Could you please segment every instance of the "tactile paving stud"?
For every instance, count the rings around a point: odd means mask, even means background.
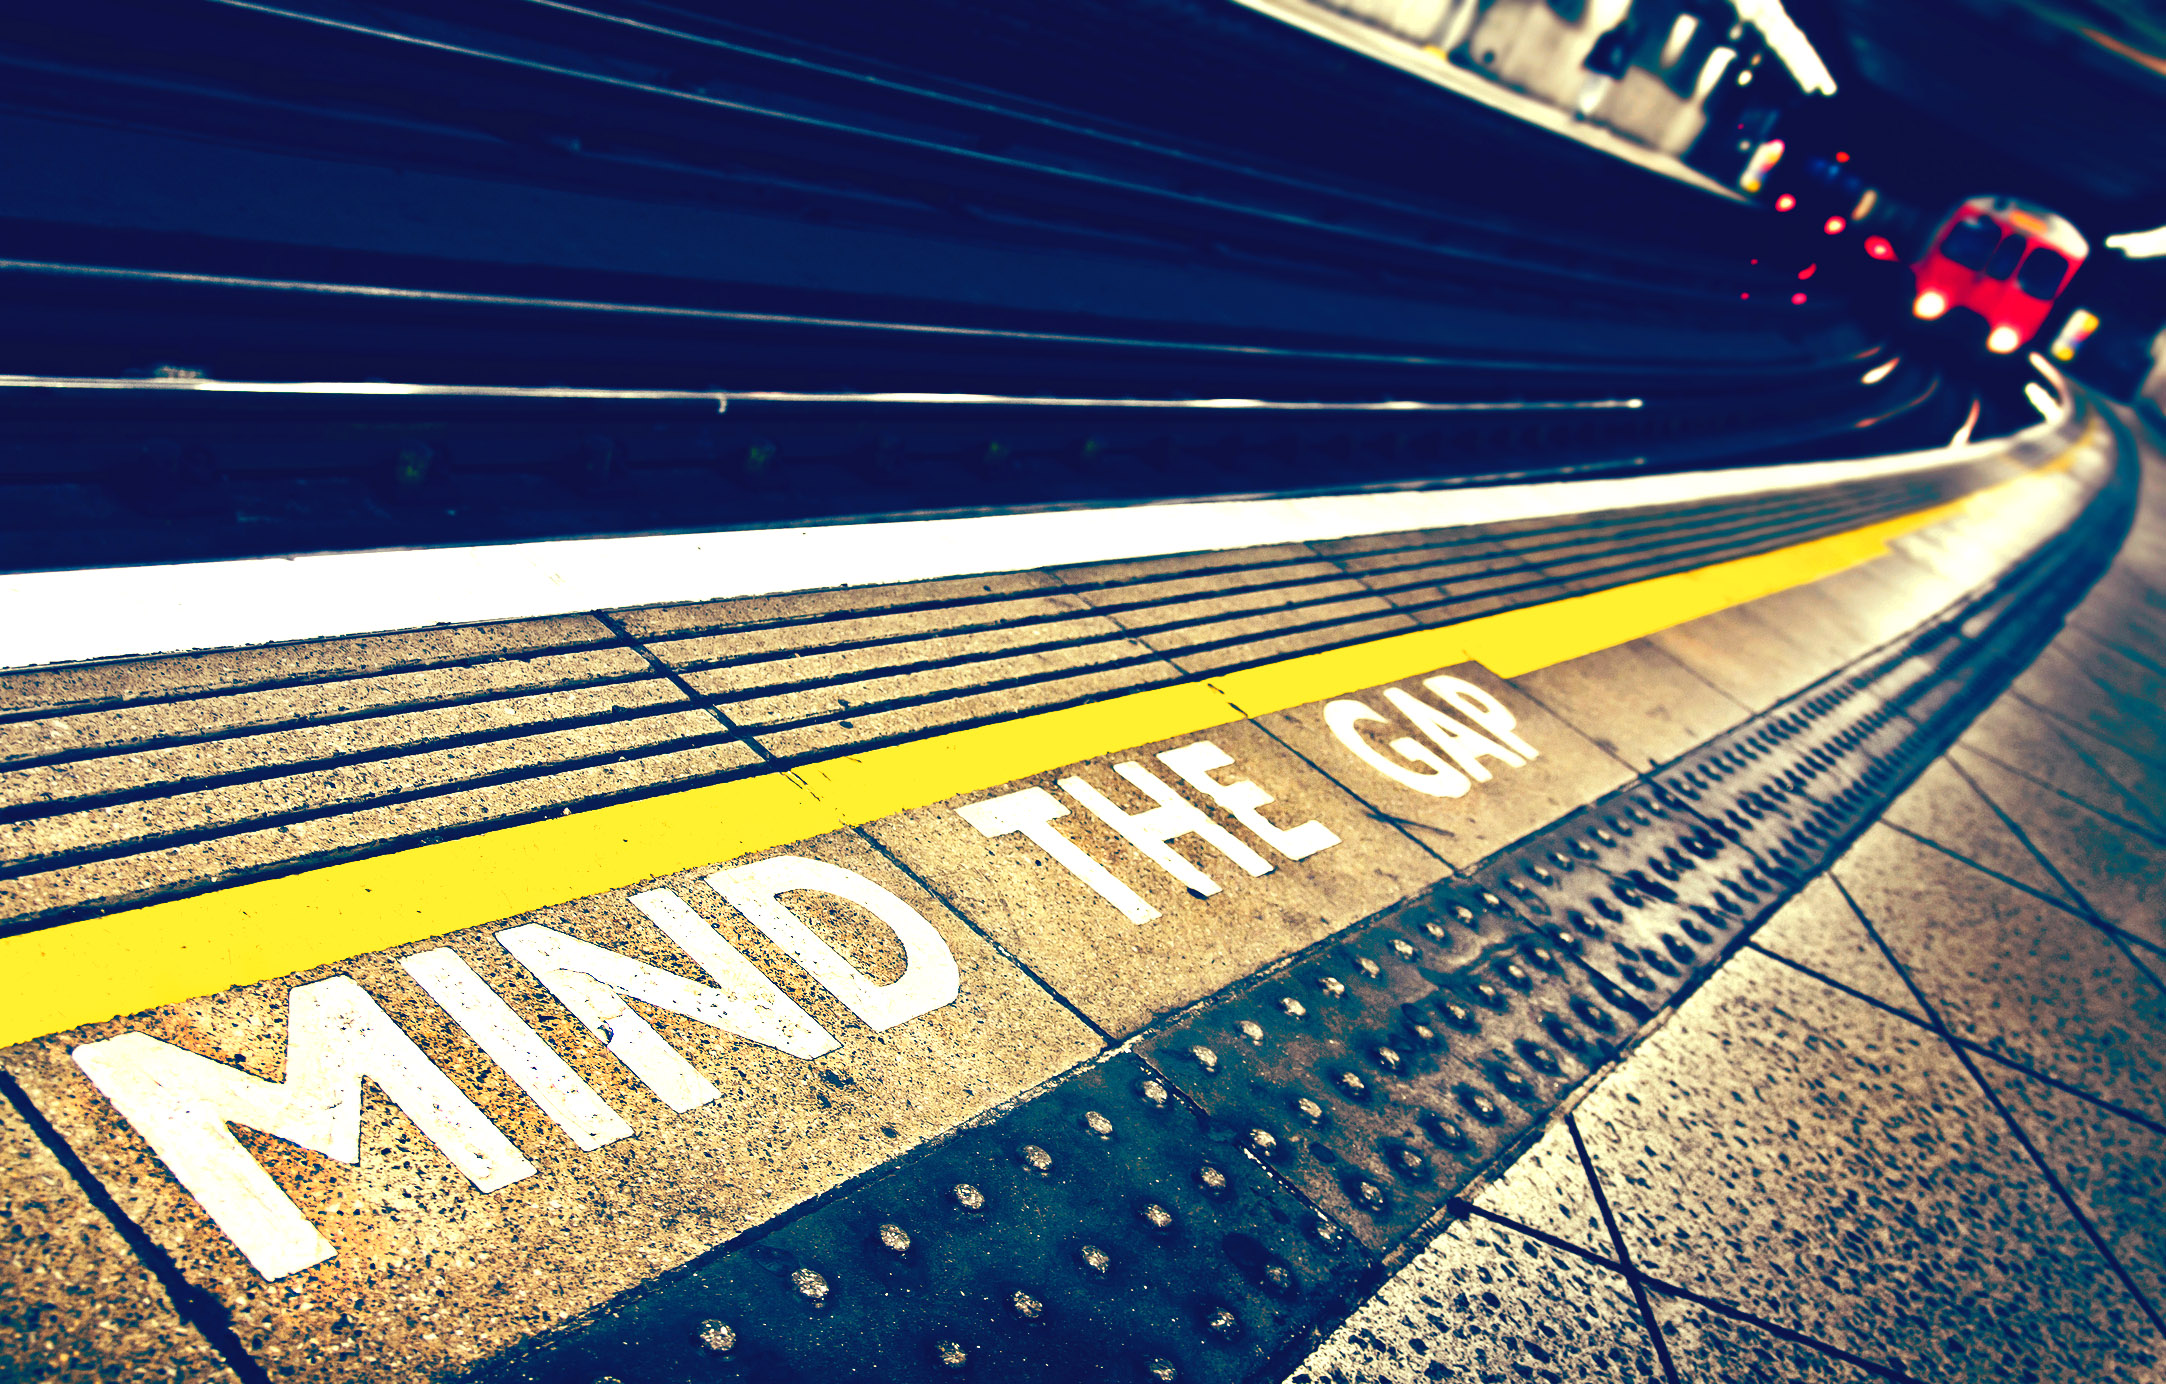
[[[1278,1184],[1245,1150],[1241,1130],[1202,1117],[1135,1056],[1119,1056],[1071,1076],[992,1120],[901,1161],[870,1182],[751,1241],[664,1277],[603,1313],[490,1365],[472,1377],[496,1384],[588,1384],[607,1375],[628,1384],[687,1384],[691,1381],[981,1380],[1234,1381],[1248,1378],[1318,1319],[1336,1312],[1371,1261],[1351,1239]]]
[[[1284,968],[1235,987],[1141,1045],[1188,1097],[1241,1134],[1248,1149],[1374,1248],[1384,1248],[1420,1224],[1484,1163],[1544,1115],[1565,1087],[1587,1076],[1640,1021],[1540,935],[1525,930],[1499,897],[1461,882],[1448,882],[1425,898],[1312,949]],[[1425,925],[1451,918],[1439,937]],[[1211,1064],[1194,1060],[1199,1049],[1213,1053]]]
[[[1354,1242],[1389,1251],[1505,1152],[1665,1004],[1831,859],[2050,637],[2059,613],[2100,568],[2130,497],[2123,493],[1991,591],[1686,756],[1523,840],[1467,878],[1449,880],[1180,1015],[1167,1030],[930,1149],[902,1158],[844,1196],[659,1281],[475,1374],[485,1384],[674,1384],[680,1381],[899,1379],[1234,1381],[1265,1375],[1301,1337],[1336,1318],[1375,1261]]]

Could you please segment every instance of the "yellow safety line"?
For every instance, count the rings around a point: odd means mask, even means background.
[[[1607,648],[1848,569],[1884,554],[1890,541],[2063,469],[2093,433],[2089,428],[2065,454],[2031,472],[1950,503],[1756,556],[1255,668],[839,757],[802,767],[584,811],[109,914],[0,941],[0,1046],[436,936],[879,818],[1108,753],[1178,736],[1473,660],[1507,678]]]

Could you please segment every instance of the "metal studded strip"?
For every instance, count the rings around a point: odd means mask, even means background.
[[[478,1375],[492,1384],[674,1384],[678,1381],[982,1380],[1237,1381],[1300,1338],[1352,1290],[1372,1260],[1344,1230],[1287,1194],[1244,1149],[1239,1131],[1201,1115],[1135,1056],[1122,1055],[1075,1073],[992,1121],[963,1131],[844,1196],[610,1307],[598,1316]]]
[[[1601,1065],[1642,1018],[1615,988],[1578,968],[1492,894],[1449,881],[1426,896],[1224,993],[1140,1045],[1154,1064],[1212,1116],[1239,1130],[1247,1150],[1380,1252],[1415,1229],[1456,1189],[1546,1114],[1563,1092]]]
[[[2036,653],[2115,550],[2133,508],[2133,476],[2125,470],[2066,532],[1988,591],[1642,780],[1582,808],[1487,861],[1177,1015],[1123,1053],[1070,1074],[995,1116],[886,1167],[809,1212],[764,1229],[474,1373],[469,1384],[642,1384],[742,1380],[1263,1380],[1345,1313],[1380,1268],[1478,1178],[1522,1148],[1548,1116],[1843,849]]]

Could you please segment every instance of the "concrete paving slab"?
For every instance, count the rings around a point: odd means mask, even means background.
[[[2103,743],[2066,722],[2044,714],[2019,696],[2005,695],[1997,699],[1965,730],[1958,743],[2109,815],[2136,822],[2166,825],[2166,794],[2154,802],[2141,788],[2159,770],[2115,749],[2117,767],[2139,766],[2141,773],[2127,778],[2108,770],[2098,756]]]
[[[17,1111],[0,1100],[0,1378],[56,1384],[116,1384],[156,1380],[184,1384],[238,1384],[237,1378],[202,1334],[178,1315],[168,1294]]]
[[[1649,636],[1651,641],[1700,677],[1750,709],[1762,710],[1815,680],[1828,669],[1795,644],[1779,628],[1758,617],[1750,604],[1699,618]]]
[[[2027,840],[2099,915],[2156,946],[2166,943],[2166,844],[2134,832],[2071,800],[2040,791],[2025,779],[1980,756],[1968,754],[1959,747],[1949,757],[1967,773],[1990,800],[2007,813]]]
[[[2066,629],[2054,639],[2052,647],[2065,654],[2088,674],[2121,696],[2156,710],[2166,698],[2166,676],[2100,639],[2081,627]]]
[[[1929,765],[1916,782],[1890,805],[1880,820],[1923,838],[1986,869],[2072,907],[2080,906],[2040,863],[2035,854],[2007,829],[2005,824],[1967,778],[1945,756]]]
[[[1745,719],[1744,706],[1698,676],[1650,640],[1641,639],[1518,676],[1512,684],[1533,696],[1604,751],[1641,771],[1669,761]]]
[[[1966,864],[1884,828],[1874,828],[1835,866],[1835,874],[1955,1035],[2128,1108],[2166,1119],[2166,995],[2128,961],[2096,927]]]
[[[1691,1301],[1650,1293],[1652,1310],[1681,1384],[1858,1384],[1882,1378],[1836,1356],[1784,1338]]]
[[[1858,917],[1855,909],[1829,876],[1817,876],[1752,935],[1752,944],[1924,1022],[1915,998]]]
[[[1552,1125],[1538,1140],[1472,1198],[1474,1204],[1491,1213],[1604,1258],[1614,1260],[1615,1250],[1569,1130],[1560,1122]]]
[[[1469,1220],[1455,1225],[1400,1270],[1287,1376],[1286,1384],[1407,1384],[1419,1380],[1580,1380],[1649,1381],[1661,1378],[1654,1350],[1628,1285],[1621,1275],[1495,1225]]]
[[[337,1381],[444,1375],[576,1314],[1055,1075],[1101,1047],[1087,1027],[856,833],[843,832],[631,889],[8,1049],[3,1060],[125,1211],[243,1323],[249,1347],[276,1374]],[[160,1043],[291,1084],[299,1108],[357,1108],[340,1154],[341,1136],[280,1112],[274,1086],[215,1087],[241,1133],[220,1164],[169,1129],[155,1157],[143,1131],[148,1108],[129,1101],[128,1073],[177,1059]],[[267,1170],[269,1190],[206,1214],[215,1167]],[[81,1062],[83,1045],[129,1034],[104,1067],[94,1089]],[[164,1170],[192,1166],[192,1196]],[[202,1062],[168,1080],[211,1081]]]
[[[2166,1308],[2166,1222],[2160,1215],[2166,1204],[2166,1132],[2129,1120],[2097,1104],[1994,1062],[1979,1063],[1980,1074],[2001,1098],[2114,1255],[2155,1307]]]
[[[2152,724],[2153,710],[2118,696],[2084,672],[2065,652],[2050,646],[2011,683],[2011,690],[2038,709],[2068,722],[2157,765],[2166,766],[2166,735]]]
[[[1576,1119],[1635,1261],[1645,1272],[1835,1346],[1926,1378],[2151,1380],[2166,1363],[2166,1341],[2160,1341],[1954,1056],[1935,1035],[1749,951],[1739,954],[1579,1106]]]
[[[1310,943],[1418,891],[1449,872],[1445,864],[1254,726],[1239,722],[1196,735],[1142,746],[881,820],[865,830],[979,928],[1110,1034],[1126,1035],[1159,1014],[1201,998]],[[1183,767],[1216,787],[1216,796],[1181,771]],[[1262,803],[1233,812],[1226,803]]]
[[[1791,642],[1801,648],[1826,671],[1853,661],[1881,642],[1875,624],[1850,609],[1838,596],[1823,589],[1818,582],[1758,598],[1747,606],[1757,620],[1782,629]]]
[[[2166,833],[2166,767],[2139,758],[2087,731],[2057,720],[2052,727],[2059,739],[2072,749],[2078,766],[2101,775],[2120,796],[2073,794],[2106,815],[2129,823],[2138,830]],[[2012,765],[2020,771],[2030,773],[2028,765]]]
[[[2068,616],[2069,626],[2086,632],[2155,668],[2166,668],[2166,593],[2121,565],[2108,572]]]
[[[1258,724],[1458,868],[1465,868],[1631,778],[1631,771],[1536,700],[1472,663],[1260,717]],[[1537,752],[1532,760],[1505,742],[1458,742],[1472,767],[1463,766],[1444,743],[1478,728],[1467,707],[1480,705],[1480,698],[1494,703],[1511,722],[1508,733]],[[1449,704],[1430,682],[1448,689],[1467,705]],[[1438,728],[1433,736],[1410,718],[1419,718]]]
[[[0,714],[59,711],[78,706],[235,690],[259,683],[330,680],[413,668],[524,660],[553,652],[619,642],[607,627],[587,614],[524,621],[454,627],[115,662],[111,661],[0,673]]]
[[[1899,555],[1891,553],[1820,579],[1814,586],[1846,610],[1867,634],[1871,645],[1878,646],[1913,628],[1957,598],[1961,591]]]

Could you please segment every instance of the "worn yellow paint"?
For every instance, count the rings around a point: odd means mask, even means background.
[[[1957,501],[1776,551],[1432,630],[1412,632],[1251,669],[839,757],[811,765],[609,806],[136,908],[0,941],[0,1045],[340,961],[810,837],[1104,754],[1471,661],[1507,678],[1591,653],[1856,566],[1886,552],[1888,542],[1976,505],[2020,502],[2024,489],[2069,464],[2090,433],[2066,453],[2031,473]]]

